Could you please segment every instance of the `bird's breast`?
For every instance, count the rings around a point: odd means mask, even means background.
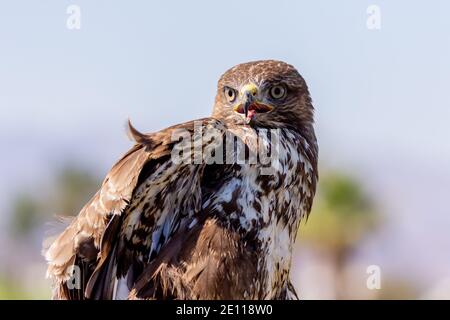
[[[258,272],[262,275],[261,284],[267,297],[277,293],[273,291],[288,280],[292,250],[299,222],[304,215],[308,213],[310,207],[309,203],[314,193],[312,183],[314,174],[312,165],[308,160],[304,150],[308,145],[302,137],[292,132],[281,132],[276,147],[269,136],[264,135],[257,138],[263,140],[258,143],[268,146],[275,151],[275,157],[271,160],[270,165],[258,163],[245,163],[235,166],[231,174],[215,193],[203,204],[204,210],[218,216],[232,228],[244,234],[246,241],[252,242],[257,249],[258,255]]]

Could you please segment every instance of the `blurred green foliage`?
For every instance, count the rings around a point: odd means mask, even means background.
[[[15,197],[11,211],[8,231],[10,238],[15,240],[10,242],[10,250],[15,253],[14,259],[0,264],[0,299],[50,299],[50,284],[44,279],[45,273],[45,260],[40,254],[39,244],[35,242],[37,238],[43,240],[44,225],[55,221],[56,214],[65,216],[78,214],[83,205],[93,196],[100,185],[100,180],[88,170],[70,164],[57,171],[50,187],[41,188],[34,186],[27,192],[22,191]],[[37,278],[33,278],[35,273]]]
[[[34,287],[33,290],[29,290],[19,283],[12,278],[0,277],[0,300],[38,300],[36,299],[42,300],[49,299],[50,295],[49,294],[49,289],[41,287]]]
[[[299,242],[305,243],[320,250],[327,255],[330,265],[334,271],[335,283],[334,293],[337,299],[346,299],[353,298],[348,288],[349,284],[345,272],[355,250],[361,243],[365,237],[369,236],[380,223],[379,216],[372,201],[364,191],[357,179],[339,172],[328,172],[321,175],[311,214],[306,224],[299,229]]]
[[[76,215],[82,207],[94,194],[100,185],[100,180],[91,174],[88,170],[72,165],[66,165],[56,173],[55,178],[49,191],[46,193],[42,190],[37,189],[32,192],[25,193],[23,192],[17,195],[13,203],[13,209],[11,217],[11,226],[10,231],[11,235],[17,238],[25,238],[35,227],[50,221],[54,215]]]
[[[321,175],[317,192],[310,217],[305,225],[300,228],[299,235],[302,241],[307,241],[314,245],[318,245],[330,250],[345,250],[358,244],[360,240],[374,230],[379,223],[380,216],[376,214],[375,206],[372,201],[362,189],[359,183],[353,178],[342,173],[332,172]]]
[[[67,166],[58,173],[55,184],[56,188],[55,202],[54,203],[56,212],[66,215],[76,215],[82,207],[94,194],[100,186],[100,180],[92,175],[92,173],[84,169],[73,166]]]
[[[35,227],[38,222],[38,218],[40,207],[38,202],[32,195],[24,193],[17,196],[14,201],[13,209],[13,213],[10,231],[14,235],[26,235]]]

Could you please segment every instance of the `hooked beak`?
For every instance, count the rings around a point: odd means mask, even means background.
[[[254,102],[254,99],[252,93],[248,92],[246,92],[243,104],[243,111],[246,119],[248,117],[248,113],[250,105]]]
[[[233,110],[238,113],[244,114],[247,124],[259,113],[265,113],[271,111],[273,107],[262,102],[258,98],[258,89],[256,85],[252,84],[248,84],[243,87],[240,93],[240,102]]]

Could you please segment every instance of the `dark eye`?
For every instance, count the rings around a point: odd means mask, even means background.
[[[274,85],[270,90],[270,96],[274,99],[280,99],[284,97],[286,92],[286,90],[284,86],[280,85]]]
[[[236,98],[236,91],[233,89],[225,86],[224,91],[226,99],[230,102],[234,102]]]

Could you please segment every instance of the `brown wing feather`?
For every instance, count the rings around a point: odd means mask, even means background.
[[[120,159],[112,168],[104,180],[100,189],[94,196],[83,208],[78,215],[66,229],[56,239],[50,246],[45,254],[48,265],[47,275],[55,280],[55,298],[75,298],[80,296],[80,292],[67,290],[66,282],[71,276],[73,264],[81,264],[83,282],[80,290],[82,299],[90,276],[94,273],[94,277],[98,277],[94,269],[98,270],[104,265],[113,246],[112,241],[118,237],[118,225],[123,220],[119,218],[109,232],[105,232],[112,217],[120,215],[128,205],[135,189],[142,181],[142,170],[147,162],[169,156],[173,146],[172,135],[173,130],[184,129],[193,132],[194,121],[179,125],[151,134],[143,134],[139,132],[129,123],[129,132],[137,144]],[[88,285],[89,296],[93,294],[94,287],[97,282],[94,278]],[[204,123],[210,121],[217,123],[215,119],[207,118],[198,120]],[[84,248],[88,255],[83,254],[79,248]],[[110,267],[105,273],[111,273]],[[111,279],[109,275],[104,279]]]
[[[142,167],[148,159],[148,154],[144,149],[142,145],[135,145],[126,155],[115,164],[105,179],[100,190],[94,196],[83,208],[79,214],[65,230],[56,239],[50,246],[45,254],[48,265],[47,275],[55,280],[58,285],[70,278],[76,257],[82,255],[79,248],[84,248],[91,252],[90,256],[85,258],[93,259],[92,252],[98,253],[98,250],[102,236],[107,224],[112,216],[120,214],[127,205],[133,190],[136,185],[140,171]],[[84,261],[88,263],[96,262],[93,260]]]

